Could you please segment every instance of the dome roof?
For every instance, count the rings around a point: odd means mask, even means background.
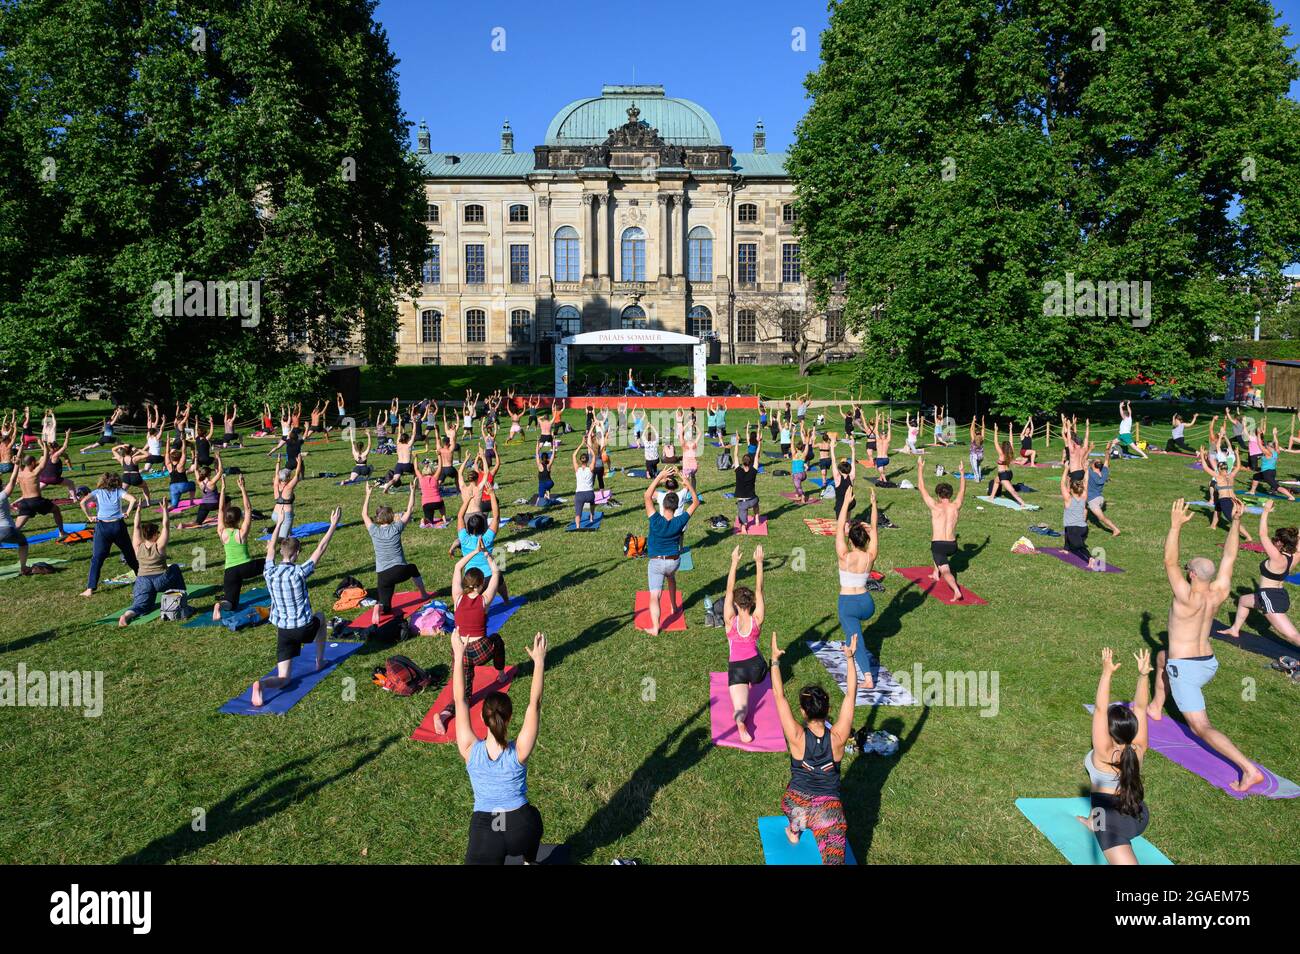
[[[661,85],[615,86],[606,85],[599,97],[579,99],[567,105],[556,114],[547,130],[544,144],[562,146],[603,144],[611,131],[629,122],[628,110],[634,106],[640,111],[639,121],[655,128],[666,142],[686,146],[723,145],[719,128],[710,114],[700,105],[689,100],[666,97]]]

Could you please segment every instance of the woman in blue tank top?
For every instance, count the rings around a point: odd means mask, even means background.
[[[797,844],[805,828],[813,832],[824,865],[841,865],[845,863],[847,824],[840,795],[840,768],[846,743],[851,735],[857,689],[857,667],[854,662],[857,640],[856,635],[843,647],[846,678],[846,694],[833,724],[828,724],[830,698],[821,686],[807,685],[799,693],[799,703],[804,724],[796,720],[785,698],[779,660],[783,653],[773,632],[771,647],[771,674],[773,695],[791,758],[791,779],[781,801],[782,810],[789,820],[785,837]]]
[[[534,664],[529,701],[521,730],[513,742],[506,738],[513,711],[509,695],[499,691],[490,692],[482,704],[482,719],[489,731],[487,738],[479,740],[472,729],[464,679],[452,678],[457,748],[466,764],[474,796],[465,864],[504,864],[507,856],[522,856],[526,864],[536,863],[543,830],[541,815],[527,799],[527,762],[535,745],[539,726],[547,638],[539,632],[527,651]],[[461,673],[467,642],[457,633],[452,634],[453,673]]]

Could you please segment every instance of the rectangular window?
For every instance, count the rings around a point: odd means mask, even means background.
[[[469,356],[466,360],[467,366],[486,366],[486,358],[483,356]]]
[[[800,341],[802,329],[802,317],[798,312],[787,310],[782,313],[781,320],[782,341],[786,343],[796,343]]]
[[[436,366],[440,364],[440,358],[436,357],[424,357],[422,360],[422,364],[426,366]]]
[[[440,222],[440,210],[438,205],[434,203],[428,203],[426,209],[426,223],[436,224]]]
[[[739,206],[738,215],[738,222],[746,224],[758,223],[758,207],[754,204],[743,204]]]
[[[689,322],[690,326],[689,334],[695,337],[700,337],[712,333],[713,325],[711,317],[691,317]]]
[[[576,282],[580,281],[579,239],[575,238],[556,238],[555,243],[555,280],[565,282]]]
[[[465,246],[465,284],[486,284],[485,246],[481,244],[471,244]]]
[[[800,247],[797,243],[782,244],[782,283],[801,283]]]
[[[845,329],[843,316],[843,312],[839,310],[835,310],[827,313],[825,321],[826,325],[825,333],[827,342],[833,342],[842,341],[845,336]]]
[[[481,310],[475,309],[466,312],[466,341],[472,343],[482,343],[486,341],[486,313]]]
[[[738,247],[738,281],[741,286],[753,286],[757,284],[758,267],[757,254],[757,243],[741,243]]]
[[[737,312],[737,340],[741,343],[754,343],[757,339],[757,329],[756,312],[746,309]]]
[[[426,343],[441,343],[441,316],[435,311],[423,311],[421,315],[421,342]]]
[[[440,255],[440,248],[438,244],[431,243],[427,248],[425,260],[422,267],[422,283],[427,284],[439,284],[441,280]]]
[[[783,224],[790,225],[795,222],[795,213],[793,204],[787,204],[782,206],[782,220]]]
[[[464,214],[464,221],[467,223],[480,223],[484,222],[484,209],[482,205],[473,204],[465,207]]]
[[[510,284],[528,284],[530,280],[529,257],[529,245],[510,245]]]
[[[511,313],[510,333],[512,344],[530,344],[532,339],[531,330],[531,313],[526,310],[516,310]]]
[[[688,280],[694,282],[711,282],[713,277],[712,264],[712,239],[690,239],[688,243]]]
[[[754,365],[757,363],[756,356],[751,354],[752,355],[737,355],[737,364],[746,365]]]

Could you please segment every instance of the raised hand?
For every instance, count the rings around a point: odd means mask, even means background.
[[[1114,661],[1113,654],[1113,650],[1109,647],[1102,649],[1102,665],[1103,675],[1110,676],[1121,667],[1120,663]]]
[[[543,633],[536,632],[533,644],[525,647],[526,651],[530,658],[536,666],[541,666],[544,661],[547,648],[547,639]]]
[[[1145,648],[1133,654],[1137,664],[1138,671],[1141,676],[1149,675],[1153,670],[1151,663],[1151,656],[1149,648]]]

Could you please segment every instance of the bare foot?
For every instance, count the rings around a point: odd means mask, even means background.
[[[444,717],[447,713],[445,711],[434,716],[434,726],[435,734],[441,735],[446,734],[446,722]]]
[[[743,721],[737,721],[736,726],[741,740],[747,744],[753,742],[753,737],[751,733],[749,733]]]
[[[1252,765],[1243,775],[1240,780],[1230,783],[1230,787],[1235,791],[1240,792],[1246,792],[1251,788],[1265,781],[1265,777],[1257,768]]]
[[[1112,531],[1112,536],[1115,537],[1119,536],[1122,532],[1117,528]]]
[[[653,626],[647,630],[647,631],[650,636],[655,636],[659,635],[660,630],[658,626]]]
[[[87,588],[79,594],[83,597],[89,597],[93,596],[95,591],[92,589]]]
[[[784,830],[786,837],[792,845],[798,845],[802,833],[794,833],[788,825],[787,825]]]
[[[1234,626],[1221,630],[1220,635],[1223,636],[1228,636],[1234,638],[1240,638],[1240,630],[1235,624]]]
[[[254,682],[251,689],[251,702],[254,707],[261,707],[263,704],[263,699],[262,688],[259,680]]]
[[[1163,718],[1163,705],[1159,706],[1154,702],[1148,704],[1147,710],[1148,718],[1157,721]]]
[[[506,670],[500,670],[497,675],[495,682],[495,684],[500,685],[507,683],[509,680]]]
[[[129,613],[125,613],[118,619],[118,627],[126,627],[129,623],[133,615]]]
[[[861,688],[874,689],[874,679],[871,673],[868,671],[861,674]]]
[[[953,591],[952,602],[961,602],[964,597],[962,593],[959,588],[954,587]]]

